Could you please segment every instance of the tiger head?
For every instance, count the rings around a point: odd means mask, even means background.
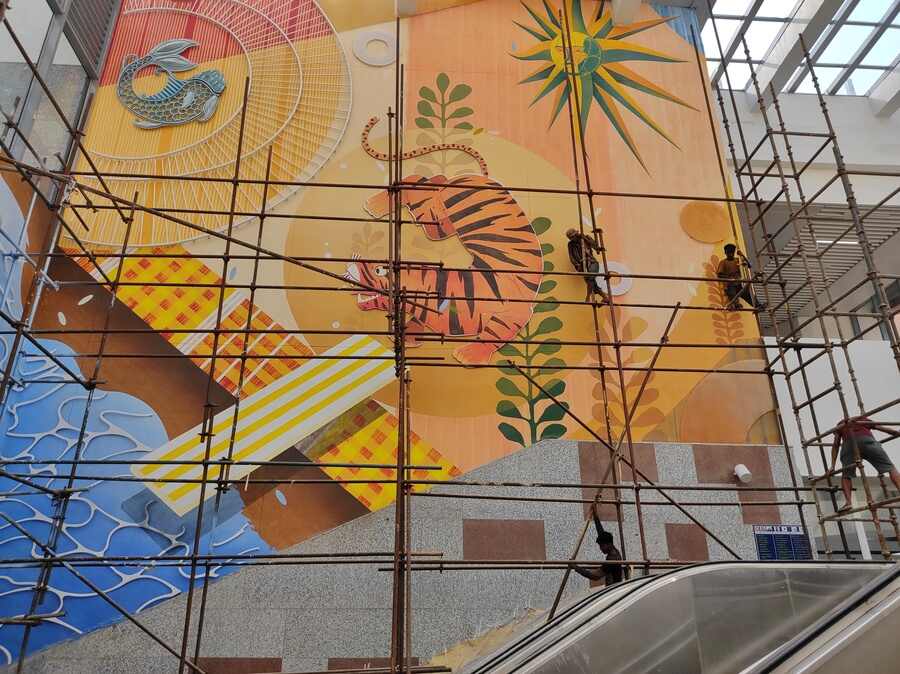
[[[408,208],[414,220],[422,226],[427,237],[432,240],[441,240],[453,234],[445,223],[449,222],[445,201],[445,190],[439,186],[447,183],[447,178],[442,175],[427,177],[416,175],[410,175],[403,178],[404,183],[427,183],[437,186],[432,189],[401,188],[400,193],[401,206]],[[384,218],[390,212],[390,192],[384,190],[366,200],[365,209],[374,218]]]
[[[388,280],[389,268],[383,264],[374,264],[355,260],[347,265],[344,277],[350,280],[373,289],[386,291],[389,289]],[[361,288],[356,297],[358,306],[362,311],[375,310],[389,310],[389,297],[386,293],[368,292]]]

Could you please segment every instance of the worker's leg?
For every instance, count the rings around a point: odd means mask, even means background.
[[[850,508],[852,501],[852,479],[848,477],[842,477],[841,485],[845,500],[844,504],[838,508],[842,510]]]
[[[891,479],[897,489],[900,490],[900,475],[893,463],[884,450],[880,442],[872,438],[864,438],[859,441],[860,451],[860,456],[871,464],[879,475],[889,473]]]

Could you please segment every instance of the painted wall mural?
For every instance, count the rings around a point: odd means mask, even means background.
[[[249,462],[278,460],[291,465],[234,465],[228,475],[244,486],[206,494],[200,552],[229,558],[283,549],[394,501],[391,471],[332,464],[391,464],[397,459],[397,391],[384,297],[341,282],[345,278],[384,288],[389,240],[387,224],[387,109],[395,104],[394,0],[124,0],[86,132],[86,144],[117,194],[168,212],[175,220],[138,211],[129,237],[114,207],[76,208],[96,264],[65,236],[49,276],[66,284],[44,286],[34,326],[68,331],[40,342],[71,369],[90,374],[99,339],[76,330],[100,327],[112,307],[100,385],[81,435],[87,393],[60,383],[60,368],[30,344],[19,359],[16,385],[0,425],[3,461],[35,463],[34,478],[53,488],[65,483],[71,465],[39,462],[80,456],[98,462],[81,467],[60,551],[80,555],[190,555],[200,498],[196,482],[153,484],[152,477],[196,479],[203,468],[164,461],[203,459],[200,431],[209,387],[213,457]],[[411,293],[438,293],[406,308],[410,330],[412,463],[439,469],[414,471],[416,478],[450,479],[544,439],[591,439],[564,414],[569,407],[602,435],[617,438],[623,430],[622,388],[615,374],[599,375],[596,342],[614,339],[607,308],[596,326],[579,277],[553,274],[571,269],[564,231],[597,223],[603,230],[611,270],[639,275],[612,282],[618,333],[628,342],[657,342],[671,313],[653,305],[683,302],[669,339],[720,347],[664,350],[633,417],[634,441],[779,443],[767,378],[733,373],[761,368],[757,327],[748,313],[726,312],[718,283],[657,281],[640,275],[709,275],[725,243],[737,239],[728,211],[701,198],[723,196],[716,149],[704,111],[705,74],[690,43],[691,11],[643,5],[637,24],[616,27],[594,0],[566,0],[566,23],[559,0],[420,1],[401,21],[400,60],[404,69],[404,180],[440,183],[434,191],[404,190],[403,257],[444,266],[409,267],[401,279]],[[66,613],[33,631],[32,646],[43,647],[119,620],[118,614],[64,570],[56,569],[40,610]],[[130,610],[147,608],[185,591],[189,579],[183,568],[124,565],[83,571]],[[527,190],[575,188],[569,118],[585,128],[594,191],[695,195],[697,199],[594,198],[595,214],[581,212],[572,195]],[[36,252],[51,218],[9,178],[0,187],[3,232]],[[1,510],[39,536],[46,533],[56,505],[46,496],[0,477]],[[5,313],[20,317],[32,275],[21,259],[5,255],[1,277]],[[1,601],[27,612],[36,568],[17,568],[0,573]],[[227,264],[221,232],[230,230],[237,239],[282,255],[314,259],[330,276],[276,257],[256,261],[251,247],[232,244]],[[28,539],[0,523],[0,549],[7,558],[42,555]],[[21,642],[22,626],[2,625],[0,654],[12,661]],[[654,348],[638,344],[621,350],[626,369],[647,366]],[[578,77],[573,91],[562,70],[562,34],[574,47]],[[317,182],[305,187],[245,183],[233,191],[232,176],[260,180]],[[642,384],[642,371],[625,369],[624,391],[630,401]],[[530,366],[546,395],[506,361]],[[101,282],[118,274],[122,282],[114,299]],[[222,314],[219,338],[207,332]],[[219,564],[212,577],[238,570]],[[233,197],[239,216],[226,217]],[[124,244],[134,256],[116,257]]]

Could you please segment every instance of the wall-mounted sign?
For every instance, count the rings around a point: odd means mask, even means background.
[[[753,530],[759,559],[764,561],[787,560],[808,560],[813,558],[810,542],[800,525],[754,525]]]

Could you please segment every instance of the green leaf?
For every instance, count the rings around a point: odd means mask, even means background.
[[[528,398],[511,380],[504,377],[500,377],[495,384],[496,388],[505,395],[523,398]]]
[[[559,308],[559,304],[554,297],[549,297],[545,299],[547,300],[541,302],[534,306],[533,312],[540,313],[545,312],[554,311]]]
[[[532,228],[537,235],[541,235],[549,229],[551,225],[551,220],[545,217],[538,217],[533,220],[531,224]]]
[[[433,108],[430,103],[424,100],[420,100],[417,105],[417,109],[420,114],[425,116],[430,117],[438,118],[439,116],[435,112]]]
[[[510,344],[505,344],[498,350],[500,354],[508,356],[513,356],[524,357],[520,350],[514,346]]]
[[[425,129],[431,129],[435,128],[433,123],[429,120],[425,118],[421,117],[417,117],[415,120],[416,125],[420,128]]]
[[[566,411],[568,408],[568,404],[564,402],[562,406],[554,403],[544,410],[537,422],[539,424],[552,421],[559,421],[565,417]]]
[[[469,116],[473,114],[474,110],[468,107],[459,107],[452,113],[447,117],[448,120],[458,118]]]
[[[543,269],[545,272],[549,272],[554,270],[555,269],[555,265],[551,262],[547,260],[545,260],[543,265]]]
[[[541,245],[541,250],[543,255],[547,255],[553,252],[554,251],[554,247],[550,244],[549,243],[545,243]]]
[[[551,358],[544,363],[540,368],[538,372],[539,375],[547,375],[554,374],[565,368],[565,362],[558,358]]]
[[[453,103],[461,100],[469,95],[472,91],[471,87],[465,84],[457,84],[452,90],[447,101],[449,103]]]
[[[422,98],[427,100],[433,103],[437,103],[437,98],[435,92],[428,87],[424,86],[420,88],[419,93]]]
[[[536,350],[536,353],[546,355],[553,355],[562,349],[558,339],[552,338],[540,343]]]
[[[498,429],[505,438],[511,441],[518,443],[524,447],[525,445],[524,439],[520,432],[510,424],[503,422],[498,425]]]
[[[559,379],[554,379],[549,382],[541,386],[546,392],[555,397],[560,396],[565,390],[566,386],[565,382]],[[549,398],[549,396],[540,390],[538,396],[534,399],[537,401]]]
[[[457,124],[453,127],[456,129],[472,130],[474,128],[472,124],[468,122],[464,122]]]
[[[562,321],[558,318],[554,316],[545,318],[542,320],[537,329],[533,334],[533,338],[542,334],[546,334],[557,331],[562,328]]]
[[[437,76],[436,81],[438,88],[442,94],[446,91],[449,85],[449,76],[445,73],[441,73]]]
[[[540,436],[540,440],[556,439],[561,437],[565,434],[567,430],[565,426],[560,424],[552,424],[543,429]]]
[[[496,412],[501,416],[509,418],[523,419],[523,418],[517,407],[509,400],[501,400],[497,403]]]
[[[503,374],[514,376],[520,376],[520,373],[512,367],[504,366],[496,368]]]
[[[546,280],[540,284],[538,291],[539,294],[547,293],[551,291],[559,284],[554,280]]]

